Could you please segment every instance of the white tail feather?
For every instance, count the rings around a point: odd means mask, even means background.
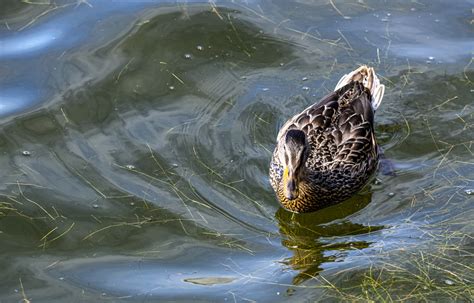
[[[371,102],[373,107],[374,111],[379,107],[383,98],[385,87],[383,84],[381,84],[373,68],[364,65],[346,75],[342,76],[336,86],[335,91],[348,84],[353,81],[357,81],[361,82],[364,86],[370,90],[372,98]]]

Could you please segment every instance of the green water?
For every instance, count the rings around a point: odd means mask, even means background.
[[[1,113],[0,154],[0,302],[53,302],[130,301],[215,302],[342,301],[471,301],[474,290],[473,254],[474,186],[474,141],[472,1],[459,1],[446,8],[442,1],[347,1],[282,1],[202,3],[126,2],[106,4],[100,1],[55,3],[8,1],[1,4],[0,59],[0,105]],[[288,118],[331,91],[341,76],[362,64],[373,65],[387,89],[375,119],[378,140],[396,170],[396,177],[379,173],[374,181],[347,202],[310,214],[296,215],[281,209],[268,183],[268,167],[278,129]],[[48,44],[33,47],[44,32],[52,32]]]

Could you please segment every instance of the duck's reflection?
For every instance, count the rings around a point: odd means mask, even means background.
[[[322,271],[321,264],[336,261],[344,251],[356,249],[361,249],[369,247],[370,242],[362,241],[325,241],[322,239],[330,237],[339,237],[369,233],[383,228],[383,226],[367,226],[342,219],[362,209],[370,203],[371,199],[371,193],[366,193],[357,195],[350,199],[340,204],[311,213],[303,214],[297,214],[289,212],[281,208],[276,212],[275,216],[279,223],[279,227],[282,238],[282,244],[293,252],[293,256],[285,259],[281,262],[299,272],[293,279],[293,284],[297,285],[311,278],[316,276]]]

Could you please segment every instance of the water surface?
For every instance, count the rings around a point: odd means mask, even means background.
[[[59,1],[4,1],[0,6],[0,121],[3,127],[0,136],[0,241],[1,247],[0,301],[62,302],[67,301],[256,301],[260,302],[337,300],[470,300],[473,290],[472,251],[474,186],[473,129],[472,1],[455,2],[446,7],[443,1],[393,1],[382,4],[376,1],[210,1]],[[397,171],[395,177],[379,173],[367,187],[346,202],[311,214],[295,215],[280,208],[269,185],[267,171],[277,132],[286,119],[331,91],[341,76],[361,64],[373,65],[386,86],[386,95],[376,117],[377,138]]]

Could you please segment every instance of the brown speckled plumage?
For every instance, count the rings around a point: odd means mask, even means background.
[[[325,97],[318,103],[307,108],[302,112],[289,119],[280,130],[277,139],[277,145],[273,154],[270,167],[270,178],[271,184],[283,206],[287,209],[294,212],[311,212],[347,199],[362,188],[378,167],[378,149],[374,133],[374,114],[383,96],[384,87],[379,82],[372,68],[363,66],[342,78],[335,91]],[[297,196],[290,199],[285,196],[283,180],[284,168],[284,162],[281,149],[285,149],[285,135],[292,129],[303,131],[306,138],[305,145],[307,150],[305,160],[300,169]]]

